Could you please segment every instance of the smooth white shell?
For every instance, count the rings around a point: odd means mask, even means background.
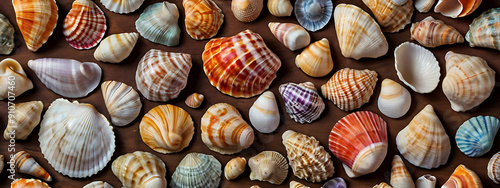
[[[437,180],[436,177],[428,174],[425,174],[417,179],[415,183],[415,187],[418,188],[435,188],[436,180]]]
[[[275,96],[271,91],[266,91],[257,99],[251,107],[249,111],[249,118],[251,123],[256,130],[263,133],[270,133],[277,129],[280,121],[280,117],[278,108]]]
[[[439,82],[440,74],[440,70],[439,63],[434,56],[432,52],[419,45],[407,42],[401,44],[396,48],[394,52],[395,60],[395,66],[399,79],[408,86],[416,92],[421,93],[429,93],[433,91],[437,86]]]
[[[384,79],[381,85],[381,91],[378,100],[378,107],[381,112],[385,115],[391,118],[399,118],[405,115],[408,111],[411,105],[411,96],[408,90],[396,82],[390,79]]]

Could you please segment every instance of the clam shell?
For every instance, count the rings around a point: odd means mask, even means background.
[[[330,47],[328,39],[324,38],[320,40],[311,44],[303,50],[300,54],[296,56],[295,62],[297,67],[301,69],[306,74],[313,77],[322,77],[328,74],[333,68],[334,64],[331,55]]]
[[[97,64],[90,62],[84,62],[82,63],[76,60],[70,59],[48,58],[39,58],[41,59],[29,60],[28,65],[36,74],[40,80],[47,88],[64,97],[73,98],[79,98],[87,96],[91,92],[98,86],[101,79],[102,70]]]
[[[266,45],[260,35],[249,30],[245,30],[232,37],[215,38],[209,41],[206,45],[202,56],[203,62],[203,69],[211,84],[223,93],[234,97],[238,97],[248,98],[259,94],[267,89],[276,76],[276,73],[281,66],[281,62],[277,55],[272,52]]]
[[[94,181],[92,182],[87,184],[82,188],[113,188],[109,183],[101,181]]]
[[[179,14],[177,6],[175,4],[164,1],[162,2],[153,4],[147,7],[137,20],[135,21],[136,29],[140,34],[140,35],[152,42],[160,44],[167,46],[175,46],[179,44],[181,30],[178,24]]]
[[[299,25],[291,23],[290,23],[269,22],[268,26],[275,37],[290,50],[294,51],[298,49],[303,48],[309,45],[310,41],[310,36],[309,34],[304,28]]]
[[[500,152],[497,152],[496,154],[492,156],[488,163],[487,170],[488,177],[496,184],[500,184]]]
[[[364,4],[373,12],[375,18],[381,26],[385,32],[390,32],[392,33],[397,32],[405,28],[405,26],[411,22],[411,18],[413,14],[413,0],[409,0],[402,5],[398,5],[391,0],[363,0]]]
[[[128,57],[132,51],[138,39],[139,34],[135,32],[131,32],[133,33],[128,33],[114,34],[107,37],[101,42],[94,52],[94,56],[96,60],[106,62],[114,63],[118,63],[122,61]]]
[[[378,100],[378,107],[380,111],[385,115],[391,118],[399,118],[405,115],[408,111],[411,105],[411,96],[409,92],[406,88],[402,86],[398,83],[390,79],[387,78],[382,81],[380,94]]]
[[[295,176],[301,179],[305,179],[306,180],[314,183],[323,181],[333,176],[334,170],[333,163],[329,155],[320,144],[318,140],[312,136],[308,136],[291,130],[288,130],[283,133],[282,138],[282,142],[285,147],[287,151],[287,156],[291,167]]]
[[[76,101],[72,103],[64,99],[56,99],[47,109],[40,125],[39,139],[41,151],[44,156],[56,171],[73,178],[82,178],[91,176],[103,169],[110,160],[115,148],[115,137],[110,124],[106,118],[95,109],[92,105],[83,103],[81,104]]]
[[[267,6],[270,13],[274,16],[278,17],[282,17],[291,16],[293,9],[293,7],[289,0],[268,0],[267,2]]]
[[[415,183],[416,188],[435,188],[436,180],[437,180],[436,177],[428,174],[425,174],[417,179]]]
[[[393,158],[392,162],[391,173],[390,184],[395,187],[398,188],[415,188],[415,185],[410,174],[402,160],[400,156],[396,154]]]
[[[288,164],[284,156],[279,153],[275,151],[264,151],[250,158],[248,164],[251,170],[250,179],[251,180],[267,181],[267,182],[278,185],[283,183],[286,178],[288,174]]]
[[[14,47],[14,35],[15,31],[14,28],[6,17],[2,14],[0,14],[0,55],[8,55],[13,51]]]
[[[262,133],[270,133],[276,130],[279,125],[280,121],[279,109],[276,100],[275,95],[270,91],[266,91],[255,101],[249,110],[249,118],[252,125],[256,130]]]
[[[433,91],[437,86],[439,82],[440,70],[439,63],[435,57],[432,52],[418,45],[408,42],[400,44],[394,51],[395,61],[395,66],[399,79],[409,87],[416,92],[421,93],[429,93]]]
[[[185,102],[188,107],[193,108],[198,108],[202,103],[204,99],[204,95],[196,93],[194,93],[192,94],[186,98]]]
[[[379,26],[371,16],[360,8],[354,5],[346,4],[340,3],[342,4],[337,5],[334,12],[334,16],[335,28],[340,48],[344,57],[353,58],[357,60],[368,57],[371,58],[376,58],[385,55],[388,50],[388,43]],[[363,31],[365,32],[358,32]]]
[[[393,187],[384,182],[383,182],[378,184],[374,186],[372,187],[374,188],[391,188]]]
[[[109,10],[113,12],[121,14],[125,14],[133,12],[136,10],[143,4],[144,0],[100,0],[101,3]]]
[[[165,179],[166,169],[164,162],[158,157],[153,154],[147,152],[139,151],[134,152],[125,154],[120,156],[114,160],[111,167],[113,172],[122,183],[124,188],[136,188],[134,187],[143,188],[163,188],[167,187],[167,180]]]
[[[160,50],[150,49],[139,62],[135,77],[137,86],[137,88],[145,98],[151,101],[156,101],[165,102],[177,98],[179,94],[186,86],[189,72],[192,66],[191,55],[186,53],[179,53],[165,52]]]
[[[500,15],[499,17],[500,12],[500,8],[494,8],[486,11],[482,13],[479,17],[475,18],[471,24],[470,23],[470,28],[465,37],[471,47],[483,47],[495,49],[500,51]]]
[[[52,181],[52,177],[50,175],[44,168],[40,166],[38,162],[35,161],[28,152],[24,151],[20,151],[15,154],[13,158],[15,162],[15,166],[17,170],[17,172],[30,175],[44,180],[47,181]]]
[[[415,5],[414,5],[417,10],[421,13],[426,13],[431,9],[435,2],[435,0],[415,0]]]
[[[7,98],[17,97],[28,90],[32,89],[33,87],[32,81],[28,78],[22,67],[19,62],[14,59],[10,58],[5,58],[0,63],[0,101]],[[14,83],[9,81],[15,81]],[[10,91],[10,96],[9,94]]]
[[[131,87],[124,83],[116,81],[106,81],[101,84],[102,93],[106,107],[111,117],[111,121],[114,125],[119,126],[124,126],[132,122],[139,114],[141,110],[142,104],[140,100],[139,94]]]
[[[247,162],[245,158],[241,157],[237,157],[232,159],[225,165],[224,172],[225,177],[227,180],[231,180],[235,179],[245,171],[246,166]]]
[[[334,178],[326,182],[321,188],[347,188],[346,182],[340,177],[335,177],[337,178]]]
[[[74,48],[79,50],[92,48],[98,45],[98,44],[103,38],[107,28],[106,23],[106,18],[104,14],[100,8],[91,0],[74,0],[72,7],[65,19],[63,25],[63,33],[65,37],[67,42]]]
[[[232,0],[231,3],[231,9],[236,19],[242,22],[251,22],[258,18],[259,15],[263,8],[263,0]]]
[[[445,16],[454,18],[459,17],[463,17],[468,15],[475,11],[479,6],[481,4],[482,0],[439,0],[434,8],[434,12],[443,14]]]
[[[495,136],[498,131],[499,127],[499,121],[497,118],[490,116],[478,116],[470,119],[463,123],[458,129],[455,136],[455,140],[459,149],[465,154],[470,157],[480,157],[486,153],[492,148]]]
[[[222,170],[221,169],[221,164],[214,156],[198,153],[189,153],[180,162],[172,176],[172,179],[169,185],[173,188],[218,188],[221,177]]]
[[[15,137],[15,139],[24,140],[30,135],[33,130],[40,122],[42,112],[43,108],[43,103],[40,101],[32,101],[28,102],[20,103],[15,104],[15,110],[12,118],[9,116],[8,124],[5,130],[3,135],[6,140],[10,140],[11,138]]]
[[[224,20],[224,15],[221,10],[213,0],[183,0],[182,4],[185,10],[185,21],[186,31],[190,37],[196,40],[200,40],[207,39],[211,38],[216,35],[222,24]]]
[[[448,180],[443,184],[441,188],[451,188],[464,187],[481,188],[483,187],[480,179],[475,172],[471,170],[464,166],[464,165],[460,164],[455,170]]]
[[[411,39],[417,41],[421,44],[426,47],[436,47],[442,45],[460,43],[464,42],[463,36],[453,27],[449,25],[446,25],[443,21],[434,19],[432,16],[429,16],[419,22],[412,24],[410,32],[411,34]]]
[[[290,185],[290,188],[309,188],[311,187],[302,184],[296,181],[294,181],[292,180],[289,185]]]
[[[308,82],[298,84],[294,83],[286,83],[279,86],[279,91],[283,98],[285,104],[286,110],[290,117],[297,122],[302,124],[306,123],[310,123],[318,119],[325,108],[325,105],[322,99],[317,92],[315,87],[313,83],[309,82]]]
[[[333,8],[333,4],[331,0],[295,0],[295,8],[294,12],[298,22],[302,26],[307,30],[313,32],[317,31],[321,29],[327,25],[332,15]]]
[[[16,179],[13,181],[12,182],[10,187],[13,188],[50,188],[50,186],[44,182],[40,181],[42,180],[34,179],[27,179],[19,178],[21,179]]]

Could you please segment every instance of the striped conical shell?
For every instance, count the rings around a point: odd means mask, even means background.
[[[0,63],[0,100],[2,100],[13,96],[16,97],[29,90],[33,88],[33,84],[31,80],[27,76],[21,65],[17,60],[10,58],[5,58]],[[15,83],[14,89],[9,83],[11,83],[9,79],[13,79],[14,77]],[[9,94],[10,91],[10,96]]]
[[[222,24],[224,20],[224,15],[221,10],[213,0],[183,0],[182,4],[185,10],[185,21],[186,31],[190,37],[196,40],[200,40],[207,39],[211,38],[216,35]]]
[[[264,151],[250,158],[248,164],[251,170],[250,177],[251,180],[267,181],[267,182],[278,185],[283,183],[286,178],[288,174],[288,164],[285,157],[278,152],[274,151]]]
[[[482,188],[483,186],[480,179],[475,172],[471,170],[464,166],[464,165],[460,164],[455,170],[448,180],[443,184],[441,188]]]
[[[107,37],[102,41],[96,49],[94,53],[94,58],[99,61],[114,63],[119,63],[129,56],[133,49],[138,39],[139,34],[135,32],[131,32],[133,33],[128,33],[114,34]]]
[[[432,16],[429,16],[419,22],[412,24],[410,32],[411,34],[411,39],[417,41],[424,46],[429,47],[436,47],[442,45],[460,43],[464,42],[463,36],[453,27],[449,25],[446,25],[443,21],[434,19]]]
[[[103,5],[109,10],[113,12],[121,14],[125,14],[133,12],[138,9],[143,4],[145,0],[100,0]]]
[[[52,177],[50,175],[44,168],[40,166],[38,162],[35,161],[28,152],[24,151],[20,151],[15,154],[13,158],[15,161],[15,165],[18,172],[31,175],[32,176],[42,179],[46,181],[52,181]]]
[[[294,83],[286,83],[279,86],[279,91],[283,98],[285,104],[286,110],[290,117],[297,122],[302,124],[306,123],[310,123],[319,118],[321,114],[325,109],[325,105],[322,98],[319,96],[313,83],[309,82],[308,82],[298,84]]]
[[[392,162],[391,173],[390,184],[395,187],[398,188],[415,188],[415,185],[412,178],[403,161],[399,155],[395,155],[393,158]]]
[[[33,130],[40,122],[41,116],[43,109],[43,105],[42,101],[28,101],[30,102],[19,103],[15,104],[14,117],[9,119],[7,126],[4,132],[4,137],[6,140],[10,140],[11,136],[15,136],[15,139],[24,140],[30,135]]]
[[[405,26],[411,22],[411,18],[413,14],[414,7],[413,6],[413,0],[408,0],[404,5],[398,5],[393,2],[393,0],[363,0],[364,4],[368,6],[372,12],[373,12],[374,16],[385,32],[390,32],[392,33],[397,32],[405,28]]]
[[[130,86],[124,83],[116,81],[106,81],[101,84],[102,93],[106,107],[111,117],[111,121],[114,125],[119,126],[124,126],[132,122],[139,114],[141,110],[142,105],[139,94]]]
[[[140,35],[152,42],[160,44],[167,46],[175,46],[179,44],[180,40],[180,34],[181,30],[178,23],[179,16],[179,12],[177,6],[173,3],[169,3],[167,0],[162,2],[153,4],[147,7],[137,20],[136,19],[135,26]]]
[[[387,78],[382,81],[379,97],[377,102],[379,110],[385,115],[391,118],[399,118],[403,116],[407,113],[410,108],[411,104],[411,96],[409,92],[406,88],[402,86],[398,83],[388,78]]]
[[[500,51],[500,7],[496,8],[492,8],[482,13],[479,17],[475,18],[471,24],[470,23],[470,28],[465,37],[471,47],[482,47],[495,49]]]
[[[115,159],[112,164],[111,168],[116,177],[120,180],[125,188],[164,188],[168,186],[166,178],[165,180],[166,169],[165,164],[160,158],[155,155],[148,152],[139,151],[135,151],[135,152],[122,155]]]
[[[324,38],[311,44],[303,50],[300,54],[296,56],[295,61],[296,66],[302,70],[306,74],[313,77],[322,77],[328,74],[333,69],[334,65],[331,55],[330,47],[328,39]]]
[[[291,16],[293,9],[293,7],[289,0],[268,0],[267,3],[267,7],[272,15],[278,17],[282,17]]]
[[[100,8],[91,0],[75,0],[73,3],[72,8],[69,12],[64,21],[63,26],[63,33],[65,37],[67,42],[74,48],[79,50],[92,48],[98,45],[98,44],[103,38],[107,28],[106,23],[106,18],[104,14]]]
[[[309,45],[310,41],[310,36],[308,32],[302,27],[299,25],[293,23],[289,23],[269,22],[268,26],[275,37],[290,50],[294,51],[298,49],[303,48]]]
[[[221,179],[221,174],[222,172],[221,167],[221,163],[213,156],[200,153],[188,153],[180,162],[172,176],[172,179],[170,183],[170,187],[175,188],[215,188],[219,187],[219,183]]]
[[[22,178],[14,180],[11,184],[11,188],[50,188],[50,186],[44,182],[40,181],[42,180],[34,179],[25,179]]]

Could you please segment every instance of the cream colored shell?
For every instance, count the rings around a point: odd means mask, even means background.
[[[11,98],[12,99],[33,88],[32,82],[27,76],[19,62],[14,59],[10,58],[5,58],[0,63],[0,100]],[[9,94],[10,91],[10,96]]]
[[[131,32],[133,33],[128,33],[114,34],[107,37],[101,41],[99,45],[96,49],[94,53],[94,58],[99,61],[114,63],[119,63],[128,57],[132,51],[138,39],[139,34],[135,32]]]
[[[232,0],[231,3],[231,9],[236,19],[242,22],[251,22],[257,19],[261,12],[263,8],[263,0]]]
[[[399,5],[394,2],[396,0],[363,0],[364,4],[372,11],[375,18],[381,26],[384,32],[390,32],[392,33],[397,32],[405,28],[405,26],[411,22],[411,18],[413,14],[413,0],[401,1],[405,3]]]
[[[262,94],[257,99],[249,109],[249,118],[252,125],[257,131],[264,133],[270,133],[276,130],[279,125],[280,121],[280,117],[279,110],[275,96],[271,91],[267,91]]]
[[[28,152],[24,151],[18,151],[11,160],[13,159],[15,161],[15,165],[17,172],[30,175],[41,179],[47,181],[52,181],[52,178],[50,174],[41,166],[35,160]]]
[[[378,100],[378,107],[380,111],[385,115],[391,118],[399,118],[403,116],[407,113],[410,108],[411,104],[411,96],[409,92],[406,88],[402,86],[398,83],[390,79],[387,78],[382,81],[380,93]]]
[[[202,104],[204,99],[204,95],[202,94],[197,93],[193,93],[186,98],[185,103],[188,107],[193,108],[197,108]]]
[[[429,174],[425,174],[417,179],[415,183],[416,188],[435,188],[436,181],[437,181],[436,177]]]
[[[232,180],[236,178],[244,172],[246,167],[247,162],[245,158],[241,157],[237,157],[232,159],[226,164],[226,165],[224,169],[225,178],[229,180]]]
[[[116,177],[120,180],[125,188],[164,188],[168,186],[166,178],[165,180],[166,168],[164,162],[158,157],[153,154],[147,152],[139,151],[135,151],[135,152],[122,155],[115,159],[112,164],[111,168]]]
[[[40,180],[36,179],[25,179],[21,178],[13,181],[12,180],[11,187],[12,188],[46,188],[50,188],[50,186],[44,182]]]
[[[109,183],[101,181],[94,181],[90,183],[89,183],[82,188],[113,188]]]
[[[293,9],[293,7],[289,0],[268,0],[267,3],[267,7],[272,15],[278,17],[282,17],[291,16]]]
[[[249,159],[248,165],[249,165],[251,170],[250,177],[251,180],[267,181],[267,182],[278,185],[283,183],[286,178],[288,174],[288,164],[284,156],[279,153],[275,151],[264,151],[256,155]]]
[[[413,181],[410,173],[407,169],[403,161],[399,155],[395,155],[393,158],[392,163],[390,180],[390,184],[395,187],[398,188],[415,188],[415,185]]]
[[[292,180],[289,185],[290,185],[290,188],[309,188],[311,187],[302,184],[296,181],[294,181]]]
[[[302,70],[306,74],[313,77],[322,77],[327,75],[333,69],[334,65],[331,55],[330,47],[328,39],[324,38],[320,40],[311,44],[303,50],[300,54],[296,56],[295,61],[296,66]]]
[[[24,140],[28,137],[36,126],[40,123],[43,107],[43,103],[40,101],[31,101],[29,102],[19,103],[15,104],[15,110],[13,116],[13,118],[9,118],[8,123],[3,135],[6,140],[10,140],[11,138],[15,137],[15,139]]]
[[[124,83],[116,81],[106,81],[101,84],[102,93],[106,107],[111,117],[112,123],[117,126],[124,126],[132,122],[139,114],[141,110],[142,105],[139,94],[130,86]]]

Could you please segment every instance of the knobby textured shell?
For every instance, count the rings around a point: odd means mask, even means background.
[[[135,152],[122,155],[115,159],[112,164],[111,168],[116,177],[120,180],[125,188],[150,188],[162,188],[167,187],[167,180],[165,179],[166,169],[164,162],[158,157],[148,152],[139,151],[135,151]]]
[[[83,103],[81,104],[76,101],[72,103],[67,100],[60,98],[51,103],[44,115],[40,126],[39,139],[41,151],[44,156],[56,171],[73,178],[83,178],[91,176],[103,169],[110,160],[115,148],[115,137],[110,124],[106,118],[95,109],[92,105]]]
[[[227,180],[231,180],[235,179],[245,171],[246,166],[247,162],[245,158],[241,157],[237,157],[232,159],[225,165],[224,172],[225,177]]]
[[[11,188],[46,188],[50,188],[50,186],[44,182],[40,181],[42,180],[34,179],[25,179],[21,178],[19,179],[15,179],[11,184]]]
[[[8,55],[13,51],[14,47],[14,35],[15,31],[14,28],[6,17],[2,14],[0,14],[0,55]]]
[[[177,6],[175,4],[164,1],[162,2],[153,4],[147,7],[137,20],[135,21],[136,29],[140,34],[140,35],[152,42],[160,44],[167,46],[175,46],[179,44],[181,30],[178,24],[179,14]]]
[[[87,184],[82,188],[113,188],[109,183],[101,181],[94,181],[92,182]]]
[[[120,126],[124,126],[132,122],[139,114],[141,110],[142,104],[140,100],[139,94],[130,86],[124,83],[116,81],[106,81],[101,84],[102,93],[106,107],[111,117],[111,121],[113,125]]]
[[[486,153],[492,148],[494,140],[499,128],[499,121],[497,118],[490,116],[478,116],[470,119],[463,123],[458,129],[456,133],[455,139],[458,147],[463,153],[470,157],[480,157]]]
[[[140,123],[139,130],[141,137],[145,144],[155,151],[165,154],[168,153],[175,153],[180,151],[189,145],[190,142],[194,133],[194,128],[192,118],[186,111],[179,107],[168,104],[166,105],[160,105],[155,107],[145,114]]]
[[[454,18],[459,17],[463,17],[468,15],[475,11],[479,6],[481,4],[482,0],[439,0],[435,7],[434,8],[434,12],[443,14],[443,15]]]
[[[442,45],[460,43],[464,42],[463,36],[453,27],[449,25],[446,25],[443,21],[434,19],[432,16],[429,16],[419,22],[412,24],[410,32],[411,34],[411,39],[417,41],[424,46],[429,47],[436,47]]]
[[[2,100],[13,96],[13,93],[15,98],[28,90],[33,88],[32,82],[27,76],[19,62],[17,60],[10,58],[5,58],[0,63],[0,100]],[[12,87],[12,82],[8,81],[15,81],[15,87]],[[10,96],[9,94],[10,91]]]
[[[137,88],[147,100],[165,102],[176,98],[186,85],[189,72],[192,66],[191,55],[186,53],[178,53],[166,52],[155,49],[151,49],[143,56],[138,65],[135,77],[137,86]]]
[[[326,182],[321,188],[347,188],[346,182],[340,177],[336,177]]]
[[[500,152],[497,152],[496,154],[492,156],[488,163],[487,170],[488,177],[495,183],[498,184],[500,184]]]
[[[15,166],[17,170],[17,172],[31,175],[32,176],[42,179],[46,181],[52,181],[52,178],[48,172],[35,161],[28,152],[24,151],[18,151],[14,156],[14,157],[10,159],[15,161]]]
[[[295,61],[296,66],[302,70],[306,74],[313,77],[322,77],[328,74],[333,68],[334,64],[331,55],[330,47],[328,39],[324,38],[320,40],[311,44],[303,50],[300,54],[296,56]]]
[[[465,37],[471,47],[483,47],[495,49],[500,51],[500,8],[494,8],[486,11],[482,13],[479,17],[475,18],[471,24],[470,23],[470,28]]]
[[[12,118],[9,117],[8,123],[3,136],[6,140],[10,140],[14,135],[15,139],[24,140],[30,135],[33,130],[39,123],[41,118],[41,114],[43,109],[43,103],[40,101],[31,101],[29,102],[19,103],[15,104],[15,110]]]
[[[204,99],[204,95],[196,93],[193,93],[186,98],[185,102],[188,107],[193,108],[198,108],[202,103]]]
[[[332,15],[333,5],[332,0],[296,0],[295,3],[295,8],[294,12],[298,22],[302,26],[309,31],[315,32],[321,29],[327,25]]]
[[[411,105],[411,96],[409,92],[406,88],[402,86],[398,83],[388,78],[387,78],[382,81],[380,93],[378,100],[378,107],[380,111],[385,115],[391,118],[399,118],[405,115],[408,111]]]
[[[268,0],[267,2],[267,6],[269,10],[270,13],[274,16],[278,17],[282,17],[291,16],[293,9],[293,7],[289,0]]]
[[[203,69],[211,84],[223,93],[238,98],[242,97],[247,98],[260,94],[267,89],[276,76],[276,73],[281,66],[281,62],[277,55],[272,52],[266,45],[260,35],[249,30],[245,30],[232,37],[215,38],[209,41],[206,45],[202,55],[203,65]]]
[[[263,8],[263,0],[232,0],[231,3],[231,9],[236,19],[242,22],[251,22],[258,18],[259,15]]]
[[[133,12],[136,10],[143,4],[144,0],[100,0],[103,5],[109,10],[113,12],[121,14],[125,14]]]
[[[94,58],[99,61],[114,63],[119,63],[129,56],[133,49],[138,39],[139,34],[135,32],[131,32],[133,33],[128,33],[114,34],[107,37],[102,41],[96,49],[94,53]]]
[[[98,45],[98,44],[103,38],[107,28],[106,23],[106,18],[104,14],[100,8],[91,0],[74,0],[72,7],[65,19],[63,25],[63,33],[65,37],[67,42],[74,48],[79,50],[92,48]]]
[[[464,165],[460,164],[455,170],[448,180],[442,185],[442,188],[449,188],[466,187],[481,188],[483,187],[480,179],[475,172],[471,170],[464,166]]]
[[[413,14],[413,0],[409,0],[405,3],[401,5],[398,5],[393,2],[395,0],[363,0],[364,4],[368,6],[373,13],[375,18],[382,27],[384,31],[393,33],[402,30],[405,26],[411,22],[411,18]]]
[[[428,174],[426,174],[418,178],[415,182],[415,184],[416,188],[435,188],[436,180],[437,180],[436,177]]]
[[[270,133],[276,130],[279,125],[280,121],[279,109],[277,103],[274,93],[270,91],[265,91],[262,95],[258,97],[249,110],[249,118],[252,125],[256,130],[262,133]]]
[[[412,179],[411,175],[405,166],[400,156],[399,155],[395,155],[392,161],[391,173],[390,184],[393,186],[397,188],[401,187],[402,188],[415,188],[415,185]]]
[[[264,151],[250,158],[248,164],[251,170],[250,179],[251,180],[267,181],[267,182],[278,185],[283,183],[286,178],[288,174],[288,164],[284,156],[279,153],[275,151]]]
[[[185,10],[185,21],[186,31],[192,39],[199,40],[207,39],[211,38],[216,35],[222,24],[224,20],[224,15],[221,10],[213,0],[183,0],[182,4]]]
[[[310,41],[310,36],[308,32],[302,27],[299,25],[292,23],[269,22],[268,26],[275,37],[290,50],[294,51],[298,49],[303,48],[309,45]],[[270,2],[272,1],[267,1]]]
[[[297,122],[302,124],[306,123],[310,123],[318,119],[325,108],[325,105],[322,98],[318,94],[314,85],[312,82],[306,82],[298,84],[294,83],[286,83],[279,86],[279,91],[284,101],[287,113],[289,114],[291,118]]]
[[[435,0],[415,0],[415,5],[414,5],[417,10],[421,13],[426,13],[431,9],[435,2]]]
[[[218,188],[221,177],[222,170],[221,169],[221,164],[214,156],[198,153],[189,153],[180,162],[172,176],[172,179],[169,185],[173,188]]]
[[[292,180],[289,185],[290,185],[290,188],[309,188],[311,187],[302,184],[296,181],[294,181]]]

